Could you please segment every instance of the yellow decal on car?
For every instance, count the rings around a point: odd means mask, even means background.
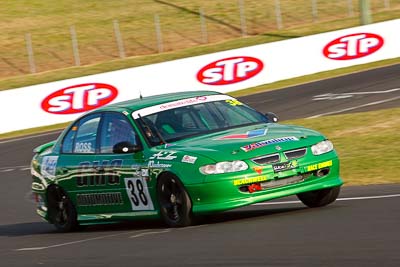
[[[316,164],[312,164],[314,165],[307,166],[307,171],[312,171],[320,169],[327,167],[329,167],[333,165],[332,160],[330,160],[328,161],[323,162]]]
[[[249,178],[238,179],[233,181],[233,184],[236,186],[240,185],[247,184],[255,183],[265,181],[267,180],[267,176],[259,176],[255,177]]]

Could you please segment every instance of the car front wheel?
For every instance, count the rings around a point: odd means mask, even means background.
[[[79,225],[77,221],[77,214],[74,206],[70,199],[63,189],[57,186],[51,186],[48,191],[48,203],[49,221],[54,224],[58,231],[63,232],[67,232],[77,230]]]
[[[157,194],[162,218],[167,225],[171,227],[184,227],[192,224],[192,214],[191,210],[192,206],[190,198],[183,185],[177,177],[169,175],[163,175],[158,179],[157,186]]]
[[[297,196],[301,201],[301,202],[307,206],[312,208],[325,206],[335,201],[337,198],[340,192],[340,187],[332,187],[334,188],[330,188],[312,191],[303,193],[297,194]]]

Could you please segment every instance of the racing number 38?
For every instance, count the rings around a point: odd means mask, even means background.
[[[128,196],[131,203],[132,209],[133,210],[152,210],[154,209],[152,201],[148,190],[146,181],[141,177],[134,177],[130,178],[125,178],[125,185],[127,193]]]

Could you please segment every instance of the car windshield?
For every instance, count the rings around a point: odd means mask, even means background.
[[[136,113],[138,117],[136,120],[149,142],[151,146],[172,142],[199,135],[216,132],[233,128],[269,122],[266,116],[234,99],[224,100],[188,105],[150,114],[146,116],[141,116],[140,111]]]

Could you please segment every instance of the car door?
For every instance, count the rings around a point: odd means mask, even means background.
[[[88,190],[97,184],[98,181],[96,179],[98,170],[96,168],[93,164],[96,157],[98,131],[102,114],[100,113],[96,113],[84,117],[73,124],[64,137],[62,141],[57,166],[57,184],[63,188],[68,194],[71,200],[77,205],[77,195]]]
[[[153,199],[155,197],[150,195],[148,165],[144,165],[143,154],[141,149],[142,145],[135,130],[126,116],[118,112],[105,112],[103,115],[99,133],[99,149],[95,161],[96,165],[102,173],[107,186],[103,191],[98,193],[103,195],[99,199],[95,205],[102,205],[102,212],[116,213],[119,212],[137,212],[154,210]],[[129,146],[138,148],[134,151],[128,149]],[[126,147],[120,146],[125,143]]]

